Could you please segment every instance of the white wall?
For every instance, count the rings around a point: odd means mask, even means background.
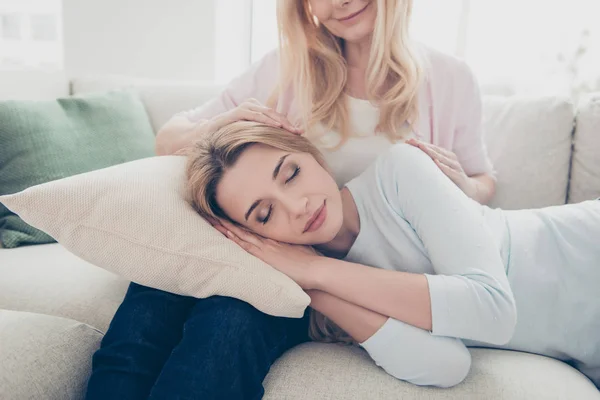
[[[64,97],[69,95],[69,82],[63,72],[59,71],[39,71],[25,70],[17,71],[0,71],[0,101],[9,100],[51,100],[60,97]]]
[[[215,0],[63,0],[64,45],[65,71],[70,77],[88,74],[115,74],[157,79],[182,80],[213,80],[215,75]]]

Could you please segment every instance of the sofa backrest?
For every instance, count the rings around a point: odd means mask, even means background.
[[[138,92],[147,109],[155,133],[176,113],[194,108],[217,96],[224,89],[222,85],[196,81],[188,82],[179,82],[137,79],[118,76],[105,76],[101,77],[88,77],[71,80],[71,90],[73,95],[121,89],[130,89]]]
[[[577,108],[576,125],[571,170],[571,178],[569,188],[568,203],[575,203],[600,197],[600,91],[583,97]]]
[[[566,200],[571,156],[572,135],[575,117],[572,104],[566,98],[548,97],[522,98],[514,97],[497,97],[485,96],[484,101],[484,137],[497,173],[498,184],[496,196],[491,205],[507,209],[533,208],[551,205],[564,204]],[[156,132],[174,113],[197,107],[218,94],[223,86],[198,82],[170,82],[141,80],[124,77],[75,78],[72,82],[73,94],[103,91],[122,88],[128,88],[138,91],[147,109]]]
[[[545,206],[565,204],[567,195],[572,137],[574,122],[574,113],[572,105],[567,98],[547,97],[484,97],[484,136],[490,157],[496,170],[497,181],[497,192],[490,206],[508,209],[537,208]]]

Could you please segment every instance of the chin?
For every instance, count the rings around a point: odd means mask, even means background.
[[[348,34],[344,35],[344,40],[355,43],[364,41],[372,32],[366,29],[357,29],[353,32],[348,32]]]
[[[340,230],[342,226],[343,220],[342,216],[340,214],[339,218],[335,218],[335,221],[328,221],[331,223],[320,233],[318,243],[314,243],[313,245],[322,244],[328,243],[335,239]]]

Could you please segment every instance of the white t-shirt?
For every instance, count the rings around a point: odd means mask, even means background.
[[[339,187],[343,186],[348,182],[359,175],[371,165],[379,155],[390,148],[393,144],[384,133],[374,133],[379,120],[379,109],[367,100],[348,97],[348,103],[352,136],[346,141],[342,147],[334,151],[330,149],[339,143],[340,137],[336,131],[327,131],[321,139],[322,143],[315,143],[323,154],[327,163],[330,168]],[[405,138],[416,137],[415,132],[410,132]]]

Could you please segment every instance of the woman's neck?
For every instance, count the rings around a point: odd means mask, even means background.
[[[334,239],[327,243],[315,246],[315,248],[327,256],[337,258],[342,258],[346,256],[356,239],[360,230],[360,220],[356,204],[349,190],[345,186],[340,192],[342,200],[342,206],[343,220],[342,225],[339,231],[336,235]]]
[[[348,67],[347,68],[347,72],[346,93],[354,98],[367,99],[366,79],[366,72],[369,60],[371,44],[371,39],[369,38],[360,42],[346,42],[345,45],[344,53]]]
[[[369,36],[358,42],[351,42],[345,41],[344,46],[344,53],[348,67],[353,69],[357,69],[362,71],[366,71],[370,55],[371,43],[371,37]]]

